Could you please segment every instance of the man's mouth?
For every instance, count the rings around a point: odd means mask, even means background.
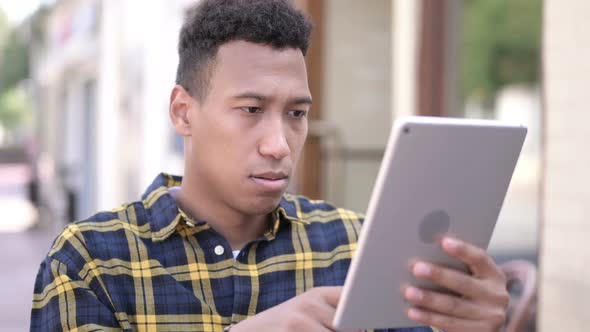
[[[289,178],[288,173],[282,172],[263,172],[265,173],[260,173],[250,176],[250,177],[259,188],[264,191],[281,191],[285,190],[288,184],[288,180]]]
[[[253,175],[252,177],[255,178],[267,180],[279,180],[288,178],[288,177],[287,173],[283,172],[263,172],[265,173],[261,173]]]

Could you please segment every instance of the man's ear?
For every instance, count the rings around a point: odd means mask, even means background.
[[[190,109],[195,106],[195,101],[187,91],[181,85],[176,85],[172,90],[170,97],[169,115],[172,123],[178,133],[182,136],[190,136],[191,134]]]

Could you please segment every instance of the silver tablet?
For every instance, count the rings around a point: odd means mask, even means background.
[[[419,259],[464,270],[466,266],[443,253],[437,241],[443,234],[448,234],[483,248],[487,248],[527,132],[526,127],[488,120],[417,117],[400,118],[394,125],[369,205],[365,221],[360,234],[357,250],[350,267],[334,320],[334,325],[339,329],[390,328],[420,325],[406,317],[406,310],[409,305],[404,299],[401,290],[404,284],[412,284],[432,289],[436,287],[411,277],[409,267],[414,260]]]

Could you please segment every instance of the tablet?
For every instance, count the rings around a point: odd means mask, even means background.
[[[403,297],[401,289],[404,285],[411,284],[430,289],[437,289],[434,285],[413,278],[409,269],[412,262],[419,259],[466,271],[466,266],[445,254],[438,243],[441,236],[447,234],[487,249],[528,129],[521,125],[485,120],[421,117],[403,117],[394,124],[359,237],[357,249],[350,266],[334,319],[334,326],[339,329],[362,329],[407,327],[420,325],[405,316],[409,305]]]

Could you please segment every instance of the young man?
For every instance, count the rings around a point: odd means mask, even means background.
[[[157,177],[141,200],[69,225],[57,239],[40,269],[35,286],[31,329],[45,331],[67,330],[216,331],[334,331],[331,324],[363,217],[328,204],[285,193],[307,135],[307,117],[312,101],[308,86],[304,57],[309,44],[310,23],[286,0],[203,0],[187,19],[180,34],[177,85],[172,89],[169,112],[173,127],[185,139],[185,172],[183,178],[163,174]],[[411,268],[416,277],[427,279],[454,291],[457,297],[409,287],[402,294],[416,306],[408,311],[408,316],[420,323],[449,331],[497,331],[503,323],[508,298],[502,273],[483,250],[457,240],[447,239],[442,243],[443,250],[467,263],[472,270],[470,275],[421,262]],[[435,328],[422,327],[406,331],[429,331]]]

